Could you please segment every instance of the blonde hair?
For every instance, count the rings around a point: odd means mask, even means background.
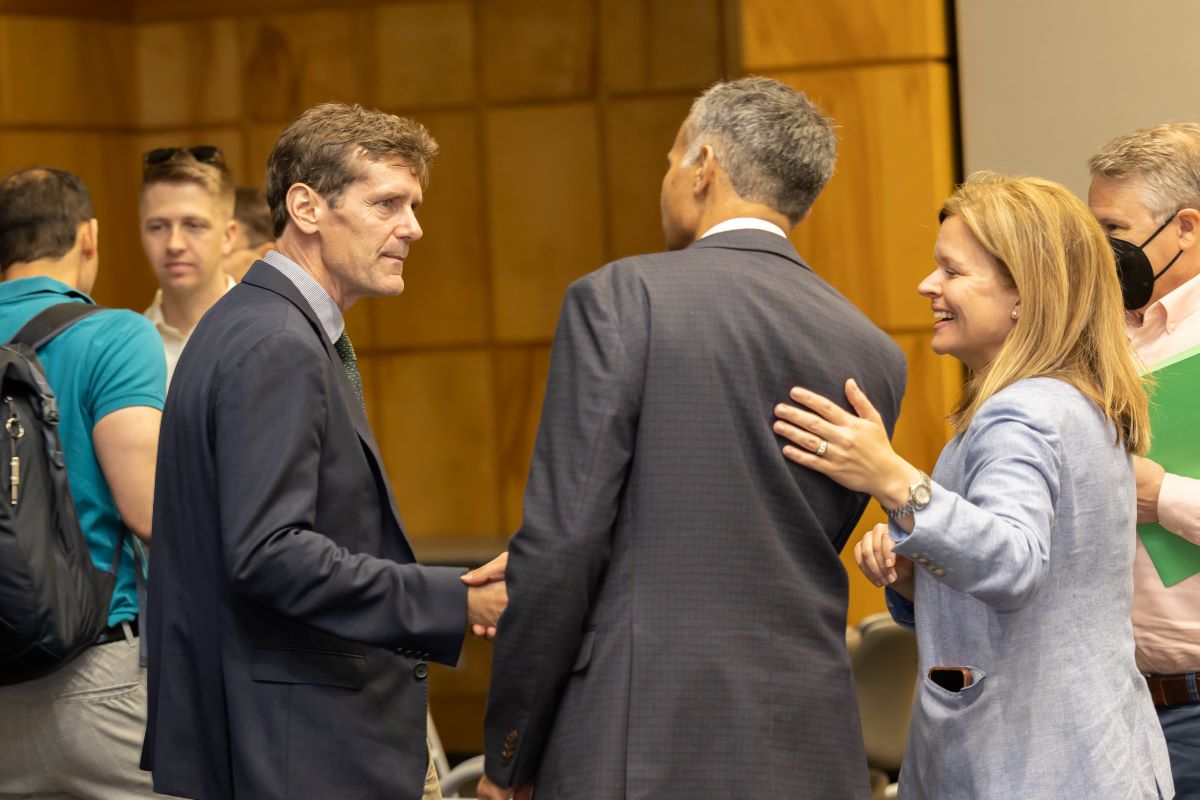
[[[1108,143],[1088,161],[1091,175],[1117,181],[1140,180],[1143,204],[1156,220],[1161,221],[1183,208],[1200,208],[1200,125],[1193,123],[1170,123],[1142,129],[1117,137]]]
[[[950,418],[954,431],[962,434],[986,399],[1021,379],[1042,376],[1053,377],[1073,385],[1090,398],[1115,425],[1118,442],[1130,452],[1142,455],[1149,445],[1148,399],[1123,324],[1122,303],[1114,256],[1102,230],[1082,202],[1060,184],[1037,178],[1006,177],[992,172],[976,172],[944,204],[940,217],[958,216],[993,259],[1002,282],[1016,290],[1020,298],[1020,315],[992,363],[969,377],[960,402]]]
[[[233,218],[236,186],[233,177],[219,150],[210,163],[202,163],[186,148],[180,148],[165,161],[144,165],[141,192],[143,197],[148,186],[161,183],[181,184],[190,183],[199,186],[214,200],[219,211],[224,217]]]

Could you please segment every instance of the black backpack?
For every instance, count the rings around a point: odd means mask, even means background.
[[[36,351],[80,319],[101,309],[94,305],[70,302],[48,307],[29,321],[8,343],[0,347],[0,488],[0,686],[39,678],[65,665],[95,642],[105,628],[125,536],[122,528],[109,573],[95,568],[72,502],[58,429],[59,410]]]

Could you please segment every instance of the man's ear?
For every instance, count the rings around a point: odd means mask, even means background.
[[[1195,247],[1200,240],[1200,211],[1192,208],[1184,208],[1177,213],[1177,218],[1179,222],[1179,246],[1181,250],[1187,250]]]
[[[718,166],[715,152],[710,145],[705,144],[701,147],[695,162],[691,168],[696,172],[693,185],[693,194],[701,195],[708,191],[715,181]]]
[[[81,259],[88,262],[97,258],[98,248],[98,219],[92,218],[80,224],[77,234],[77,242],[80,248]]]
[[[311,187],[301,182],[290,185],[285,198],[286,207],[291,220],[302,233],[310,235],[318,232],[320,219],[326,207],[324,199]]]
[[[227,224],[222,238],[221,249],[222,256],[229,256],[233,251],[233,247],[238,231],[239,225],[236,219],[230,219]]]

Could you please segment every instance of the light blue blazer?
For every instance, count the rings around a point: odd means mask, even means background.
[[[938,459],[931,503],[916,514],[913,533],[891,526],[896,552],[916,561],[915,607],[889,589],[888,604],[898,622],[916,625],[921,673],[898,793],[907,800],[1060,800],[1064,798],[1151,799],[1173,797],[1167,751],[1146,685],[1136,668],[1130,616],[1135,535],[1135,487],[1130,456],[1115,442],[1113,426],[1080,391],[1056,379],[1036,378],[1014,383],[985,402],[965,432],[951,440]],[[931,666],[969,666],[975,683],[956,694],[928,680]]]

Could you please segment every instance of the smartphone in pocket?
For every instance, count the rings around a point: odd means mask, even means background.
[[[928,669],[928,678],[935,684],[951,692],[960,692],[973,683],[973,675],[970,668],[953,666],[936,666]]]

